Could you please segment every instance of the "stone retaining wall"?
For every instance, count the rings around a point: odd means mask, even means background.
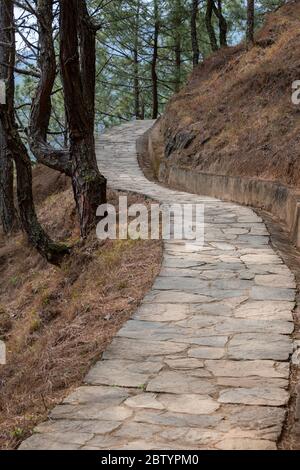
[[[217,175],[194,171],[190,169],[182,168],[170,162],[165,163],[165,159],[162,150],[163,146],[162,137],[159,133],[159,126],[155,126],[137,141],[137,149],[141,165],[146,169],[147,173],[152,172],[153,177],[157,178],[159,182],[164,183],[173,188],[234,202],[265,210],[284,223],[290,235],[291,241],[300,249],[300,190],[290,188],[277,182],[241,177],[236,177],[224,175]]]

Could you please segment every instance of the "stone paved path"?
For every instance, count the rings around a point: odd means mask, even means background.
[[[293,276],[270,246],[268,233],[262,221],[251,209],[213,199],[169,190],[146,180],[136,162],[135,139],[150,126],[151,122],[127,124],[111,130],[97,140],[97,152],[100,166],[112,187],[140,192],[166,203],[204,202],[206,218],[205,248],[201,252],[195,247],[187,252],[183,243],[166,242],[161,272],[153,287],[132,319],[121,330],[105,353],[102,360],[90,371],[83,385],[52,411],[49,421],[38,426],[34,435],[22,444],[23,449],[275,449],[285,418],[285,407],[289,399],[289,359],[293,349],[291,334],[293,330],[292,312],[295,298],[295,285]]]

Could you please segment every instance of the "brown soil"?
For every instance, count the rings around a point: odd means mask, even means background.
[[[75,245],[72,256],[66,260],[60,269],[49,265],[29,246],[21,232],[7,240],[0,233],[0,338],[5,340],[8,352],[8,364],[0,367],[0,449],[11,449],[17,447],[18,443],[29,435],[35,425],[46,418],[50,409],[74,388],[80,384],[91,365],[97,361],[118,330],[130,317],[152,284],[160,268],[162,249],[161,241],[112,241],[100,242],[93,233],[85,243],[80,242],[76,215],[70,183],[58,174],[42,167],[37,167],[34,172],[34,186],[40,220],[54,239]],[[117,203],[117,193],[109,191],[109,202]],[[144,201],[143,197],[130,195],[129,203]]]
[[[208,173],[276,180],[291,186],[300,187],[300,160],[299,155],[300,133],[300,106],[293,105],[291,99],[293,81],[300,80],[300,2],[298,0],[288,4],[267,17],[265,27],[257,34],[255,47],[247,51],[244,45],[221,50],[214,54],[194,71],[187,86],[171,100],[163,117],[152,132],[152,146],[168,166],[169,163]]]

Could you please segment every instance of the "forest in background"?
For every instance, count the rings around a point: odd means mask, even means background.
[[[96,107],[96,120],[97,130],[134,119],[154,119],[163,113],[166,103],[185,83],[194,66],[202,61],[221,46],[237,44],[245,38],[247,25],[247,0],[225,0],[210,2],[203,0],[105,0],[90,0],[87,2],[92,17],[99,26],[97,34]],[[16,101],[17,116],[21,127],[26,129],[32,100],[35,91],[38,71],[37,57],[38,47],[38,36],[35,16],[22,9],[20,0],[16,18],[18,34],[17,72],[23,71],[18,81]],[[53,112],[48,136],[59,145],[67,139],[63,95],[59,74],[52,95]],[[263,0],[256,2],[255,21],[256,29],[264,22],[265,14],[284,4],[285,0]],[[57,43],[58,13],[56,10],[54,18],[54,34]],[[216,14],[221,11],[221,20]],[[56,43],[57,54],[59,47]]]

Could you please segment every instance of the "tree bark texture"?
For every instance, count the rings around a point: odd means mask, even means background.
[[[37,0],[37,12],[39,35],[39,67],[41,72],[39,81],[32,104],[29,128],[29,141],[31,150],[38,162],[67,175],[71,177],[71,171],[70,154],[68,149],[59,150],[51,146],[47,141],[47,135],[51,113],[51,96],[57,72],[55,52],[53,41],[53,0]]]
[[[199,4],[199,0],[192,0],[191,24],[191,38],[192,42],[193,58],[193,65],[194,67],[198,65],[199,64],[200,54],[198,39],[197,26],[197,21]]]
[[[208,34],[212,51],[214,52],[218,50],[218,45],[215,32],[213,25],[212,20],[214,5],[214,1],[212,0],[207,0],[206,16],[205,21]]]
[[[247,0],[247,38],[246,36],[247,41],[247,45],[250,46],[254,44],[254,37],[255,17],[255,1],[253,0]]]
[[[220,46],[223,47],[227,47],[227,37],[228,27],[227,22],[223,14],[222,7],[222,0],[218,0],[218,5],[216,6],[213,0],[213,9],[219,21]]]
[[[88,59],[83,66],[84,56],[80,60],[79,49],[79,42],[77,32],[81,13],[80,0],[60,0],[60,54],[61,70],[70,137],[70,151],[72,166],[72,180],[74,195],[80,220],[81,236],[85,239],[96,223],[96,213],[99,205],[106,203],[106,180],[100,173],[98,169],[95,152],[94,131],[94,119],[91,115],[91,104],[87,106],[85,99],[87,91],[83,83],[84,77],[89,74],[89,65],[90,61],[95,62],[95,57]],[[84,46],[90,42],[85,40],[85,34],[82,28],[81,33],[81,55],[94,54],[95,48],[86,50]],[[85,66],[85,72],[82,77],[81,72]],[[94,73],[93,66],[90,73]]]
[[[8,148],[5,131],[0,120],[0,218],[3,228],[4,233],[8,234],[12,232],[16,223],[16,214],[14,204],[14,186],[13,182],[14,178],[14,172],[12,156]],[[12,44],[13,38],[13,31],[11,28],[10,20],[11,10],[11,5],[9,5],[4,1],[0,1],[0,80],[6,81],[8,77],[9,71],[7,67],[1,64],[8,64],[10,61],[10,44]]]
[[[5,6],[8,17],[9,29],[13,31],[11,43],[9,47],[9,61],[8,74],[6,82],[6,105],[0,105],[0,118],[5,135],[8,150],[13,157],[15,163],[17,176],[17,193],[20,218],[23,230],[27,233],[29,241],[40,253],[44,257],[50,262],[54,264],[59,264],[63,256],[69,252],[67,247],[54,244],[39,223],[36,214],[33,200],[32,187],[32,175],[31,162],[26,149],[19,135],[14,115],[14,94],[15,90],[14,77],[15,55],[14,16],[14,8],[12,0],[1,0]]]
[[[154,34],[153,51],[151,68],[152,80],[152,98],[153,104],[152,115],[152,119],[157,119],[159,110],[158,87],[157,65],[158,57],[158,45],[160,26],[159,9],[158,0],[154,0]]]

